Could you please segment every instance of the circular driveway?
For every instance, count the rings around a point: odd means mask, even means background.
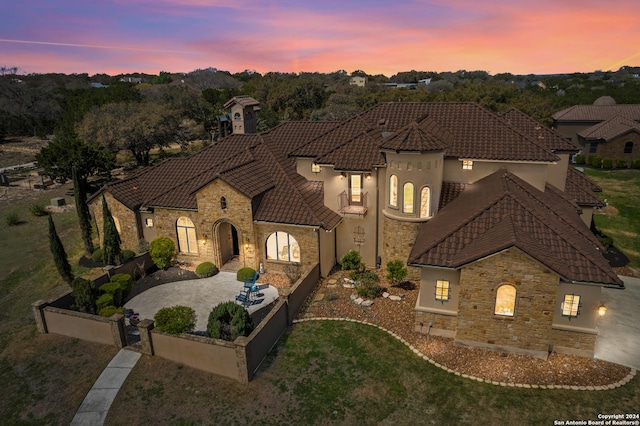
[[[236,296],[243,290],[243,283],[236,280],[236,274],[229,272],[221,272],[215,276],[201,279],[182,281],[160,285],[152,288],[136,296],[125,304],[125,308],[131,309],[138,313],[140,319],[153,319],[156,312],[162,308],[181,305],[193,308],[196,313],[196,320],[195,331],[206,331],[209,314],[214,307],[222,302],[235,301]],[[259,304],[253,305],[248,308],[249,314],[267,305],[278,298],[278,292],[277,288],[271,286],[259,292],[265,295],[260,297],[265,299]]]

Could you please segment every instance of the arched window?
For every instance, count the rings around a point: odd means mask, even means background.
[[[237,111],[234,115],[234,120],[240,120],[241,118],[241,114],[238,112]]]
[[[390,176],[389,185],[389,205],[393,207],[397,207],[398,203],[397,201],[398,199],[398,179],[396,175],[392,175]]]
[[[624,151],[625,154],[631,154],[633,151],[633,142],[630,141],[625,144]]]
[[[121,228],[120,223],[117,217],[113,216],[112,217],[114,221],[115,226],[118,233],[119,234],[121,234]]]
[[[404,184],[403,191],[403,213],[414,213],[414,185],[409,182]]]
[[[220,199],[220,205],[222,210],[228,209],[227,208],[227,202],[225,197],[223,195]]]
[[[300,248],[295,238],[286,232],[275,232],[270,234],[266,241],[266,249],[267,259],[291,262],[300,262]]]
[[[183,253],[190,253],[194,254],[199,252],[198,251],[196,236],[195,227],[193,223],[189,218],[185,217],[180,217],[177,221],[177,226],[176,224],[178,239],[179,251]]]
[[[420,217],[425,218],[430,217],[430,187],[423,187],[421,191],[420,202]]]
[[[496,295],[495,312],[496,315],[510,316],[514,316],[516,296],[516,290],[514,286],[508,285],[503,285],[498,288]]]

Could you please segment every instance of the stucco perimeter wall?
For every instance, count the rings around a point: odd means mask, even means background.
[[[256,227],[258,243],[258,250],[261,254],[260,260],[264,265],[264,267],[267,272],[273,271],[284,272],[286,267],[292,263],[290,262],[280,261],[266,258],[266,240],[273,232],[285,232],[290,234],[297,242],[300,247],[300,262],[304,273],[312,269],[319,261],[319,239],[318,232],[325,232],[311,227],[265,223],[258,223]]]
[[[108,192],[104,192],[104,196],[112,216],[117,219],[120,227],[121,248],[133,250],[137,248],[139,237],[137,221],[135,213],[115,198]],[[102,246],[104,232],[102,204],[102,196],[92,202],[90,207],[96,221],[99,236],[100,246]]]
[[[382,267],[386,269],[386,264],[391,260],[400,260],[406,265],[410,253],[415,241],[420,226],[422,222],[412,222],[396,220],[383,215],[383,236]],[[407,279],[417,282],[420,278],[420,268],[409,266]]]
[[[288,327],[289,323],[287,316],[288,308],[285,300],[280,299],[275,306],[267,316],[253,331],[248,337],[241,337],[236,340],[237,343],[245,346],[246,362],[246,369],[249,381],[252,378],[259,367],[270,351],[277,343],[279,339]]]
[[[512,248],[480,260],[463,268],[461,272],[456,342],[474,345],[508,349],[537,356],[546,357],[553,340],[552,324],[559,281],[558,276],[517,249]],[[515,311],[513,316],[495,315],[496,294],[499,287],[506,284],[516,287]]]
[[[235,343],[222,340],[187,334],[175,336],[152,330],[152,337],[154,354],[163,358],[195,368],[204,371],[243,381],[239,368],[238,359],[236,352],[238,347]]]

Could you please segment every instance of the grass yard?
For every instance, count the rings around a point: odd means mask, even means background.
[[[0,424],[15,425],[69,424],[77,409],[95,380],[117,351],[113,348],[54,335],[42,335],[37,332],[30,305],[37,300],[52,298],[68,290],[68,285],[61,280],[55,267],[49,250],[47,217],[36,217],[30,214],[30,207],[34,204],[48,205],[53,197],[63,196],[70,186],[48,191],[21,193],[22,198],[0,199],[0,381],[3,387],[3,395],[0,399]],[[89,270],[76,266],[83,250],[75,211],[54,214],[54,221],[76,275],[91,274]],[[4,218],[11,213],[16,213],[21,221],[17,226],[8,226]],[[73,197],[65,196],[67,203],[73,203]]]
[[[614,245],[624,253],[630,260],[629,266],[640,267],[640,170],[602,170],[585,168],[585,173],[603,189],[602,193],[598,194],[601,199],[606,199],[610,207],[603,210],[606,214],[594,213],[594,220],[597,228],[614,240]]]
[[[596,420],[599,413],[634,413],[640,405],[640,378],[636,377],[627,385],[614,390],[594,392],[580,391],[526,389],[501,387],[461,378],[437,368],[418,357],[395,338],[373,327],[355,323],[328,321],[315,321],[294,325],[250,384],[242,385],[231,380],[207,374],[154,357],[143,357],[134,369],[113,404],[107,418],[107,425],[147,424],[196,425],[444,425],[452,424],[495,425],[517,424],[550,425],[555,420]]]

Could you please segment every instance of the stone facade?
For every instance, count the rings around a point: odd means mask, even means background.
[[[127,249],[135,251],[139,240],[138,225],[137,219],[135,213],[113,197],[110,193],[105,192],[104,196],[112,215],[119,225],[120,229],[119,232],[121,240],[121,249]],[[102,248],[103,240],[102,242],[104,231],[103,223],[102,197],[98,197],[89,207],[95,219],[98,231],[100,245]]]
[[[559,282],[559,276],[528,257],[517,249],[512,248],[474,263],[462,269],[461,273],[456,340],[463,343],[476,343],[482,346],[514,348],[526,353],[545,357],[553,340],[552,324]],[[496,294],[499,287],[506,284],[516,287],[515,311],[513,316],[495,315]]]
[[[420,226],[422,222],[411,222],[398,220],[383,216],[383,234],[382,267],[386,267],[388,261],[400,259],[406,264],[410,253],[415,241]],[[417,282],[420,278],[420,268],[409,266],[407,279]]]
[[[449,315],[439,314],[418,309],[416,309],[415,322],[415,331],[425,334],[429,333],[429,324],[431,324],[431,330],[429,334],[447,337],[454,337],[457,326],[457,315]]]
[[[611,159],[615,161],[621,159],[626,160],[629,166],[632,161],[640,159],[640,134],[636,132],[632,132],[622,135],[604,143],[598,143],[597,152],[594,154],[589,153],[589,142],[587,142],[585,152],[587,156],[597,156],[603,159]],[[624,153],[624,149],[627,142],[633,142],[633,148],[631,153]]]
[[[308,271],[318,263],[319,255],[318,232],[317,228],[298,226],[261,223],[256,226],[257,230],[257,238],[260,255],[259,253],[260,262],[263,263],[265,270],[272,271],[284,272],[286,266],[292,264],[290,262],[267,259],[266,248],[266,242],[268,237],[275,232],[286,232],[296,240],[300,248],[300,262],[303,273]]]

